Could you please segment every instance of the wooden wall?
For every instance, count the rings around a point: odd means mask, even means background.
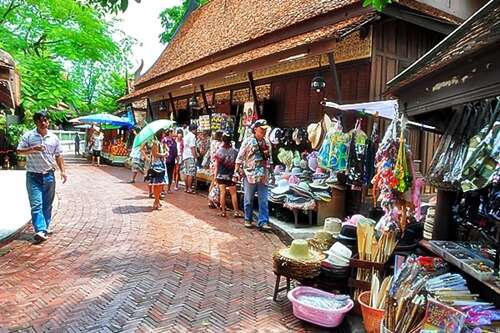
[[[370,89],[370,100],[379,100],[383,99],[382,94],[386,88],[386,83],[438,43],[444,36],[436,32],[432,32],[423,28],[417,26],[403,21],[391,19],[386,19],[373,24],[373,44]]]
[[[319,103],[325,98],[332,100],[337,100],[333,79],[329,70],[322,70],[322,74],[326,81],[326,87],[324,91],[317,93],[311,89],[310,85],[315,73],[311,72],[302,74],[292,77],[274,78],[271,82],[271,99],[275,103],[277,115],[277,123],[284,127],[299,127],[320,120],[326,110]],[[357,61],[346,64],[342,64],[337,67],[343,103],[361,102],[369,100],[369,87],[370,65],[369,61]]]

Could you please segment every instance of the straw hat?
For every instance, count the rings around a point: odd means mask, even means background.
[[[289,185],[288,180],[284,179],[280,179],[277,183],[277,186],[271,190],[272,193],[278,195],[283,194],[289,191]]]
[[[339,235],[342,228],[342,222],[339,218],[331,217],[327,217],[324,222],[324,226],[323,230],[332,234],[333,237],[337,237]]]
[[[320,147],[323,135],[323,128],[321,122],[317,123],[313,123],[311,124],[307,127],[308,139],[311,143],[311,147],[315,150],[319,148]]]
[[[324,257],[323,255],[315,251],[310,249],[307,241],[302,239],[294,240],[290,246],[279,251],[279,255],[288,259],[303,262],[312,262],[321,261]]]

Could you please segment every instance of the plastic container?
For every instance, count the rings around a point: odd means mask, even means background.
[[[368,333],[380,333],[380,325],[384,315],[385,311],[371,307],[368,305],[370,301],[370,291],[366,291],[361,293],[358,297],[358,301],[361,307],[362,316],[363,318],[363,322],[365,329]]]
[[[346,306],[338,309],[325,309],[316,307],[300,302],[299,297],[306,295],[315,296],[332,297],[332,299],[335,295],[321,290],[309,287],[297,287],[290,291],[287,296],[292,303],[294,315],[298,318],[320,326],[332,328],[341,325],[346,313],[350,311],[354,306],[354,302],[349,298]]]

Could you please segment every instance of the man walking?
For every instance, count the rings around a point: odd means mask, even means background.
[[[77,132],[74,138],[75,150],[75,156],[78,155],[80,155],[80,137],[78,132]]]
[[[196,146],[196,138],[195,134],[197,130],[197,124],[190,124],[188,133],[184,137],[183,148],[181,173],[183,173],[185,177],[185,192],[192,194],[196,192],[192,188],[193,179],[196,175],[196,162],[197,157]]]
[[[254,122],[251,127],[253,135],[244,140],[241,147],[236,160],[235,171],[234,177],[236,182],[241,168],[243,171],[244,203],[245,227],[249,228],[252,227],[253,213],[253,201],[256,191],[258,195],[259,214],[257,227],[262,231],[266,231],[271,229],[269,225],[268,198],[268,187],[267,185],[271,160],[271,143],[265,138],[266,132],[269,127],[263,118]]]
[[[55,179],[54,172],[57,164],[61,172],[61,179],[64,184],[67,179],[64,162],[62,155],[62,149],[58,137],[48,130],[49,122],[47,111],[41,111],[34,114],[33,118],[36,125],[36,129],[26,132],[21,139],[17,149],[18,155],[27,155],[27,176],[26,185],[31,208],[32,222],[35,233],[34,238],[36,242],[41,242],[46,240],[50,230],[52,206],[55,195]]]

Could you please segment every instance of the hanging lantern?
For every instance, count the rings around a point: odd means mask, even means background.
[[[190,99],[188,104],[190,108],[194,108],[198,107],[198,104],[197,99],[195,95],[193,95]]]
[[[313,77],[313,78],[311,82],[311,89],[317,91],[315,92],[320,93],[326,86],[326,82],[322,75],[318,73]]]

